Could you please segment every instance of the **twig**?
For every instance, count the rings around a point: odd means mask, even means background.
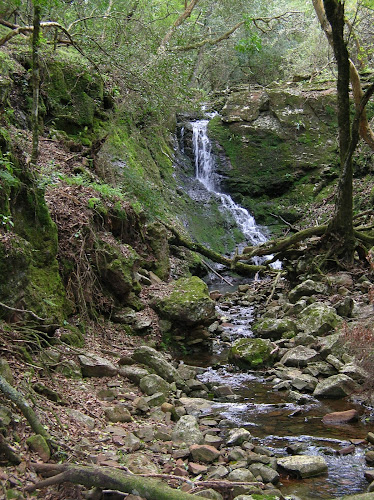
[[[228,285],[233,286],[235,285],[232,283],[220,274],[206,262],[207,261],[202,260],[203,264],[218,277],[227,283]]]
[[[36,319],[40,321],[46,321],[46,319],[45,318],[41,318],[38,316],[33,312],[29,310],[23,309],[19,309],[8,306],[5,304],[1,302],[0,301],[0,306],[8,310],[10,310],[16,312],[25,313],[29,314]]]

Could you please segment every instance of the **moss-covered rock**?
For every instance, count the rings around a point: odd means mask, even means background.
[[[315,303],[306,307],[298,316],[298,326],[306,333],[318,336],[323,335],[332,331],[340,324],[342,323],[342,318],[337,315],[335,308],[321,303]]]
[[[296,335],[298,328],[293,320],[286,318],[279,319],[267,318],[263,318],[256,322],[253,327],[253,332],[258,336],[262,338],[274,340],[278,340],[284,337],[288,338]]]
[[[275,359],[271,352],[275,349],[271,341],[267,339],[253,338],[243,338],[235,341],[229,351],[229,361],[242,367],[247,368],[258,368],[269,364]]]
[[[198,324],[211,322],[215,316],[215,304],[210,298],[207,285],[198,277],[193,277],[189,278],[183,278],[171,283],[168,288],[166,296],[162,298],[154,299],[153,306],[162,317],[169,320],[174,324],[182,326],[193,326]]]

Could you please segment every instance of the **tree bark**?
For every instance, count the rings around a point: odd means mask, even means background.
[[[169,42],[176,29],[188,18],[190,17],[193,11],[199,0],[191,0],[188,6],[186,1],[185,4],[185,9],[183,13],[179,16],[167,32],[160,44],[158,51],[159,53],[164,51],[166,46]]]
[[[338,240],[338,253],[349,262],[353,261],[353,255],[355,247],[355,242],[353,228],[353,166],[352,157],[358,141],[351,141],[350,115],[349,88],[350,76],[350,67],[349,56],[344,37],[344,4],[339,0],[323,0],[327,19],[331,27],[331,34],[333,47],[338,69],[337,89],[338,111],[339,144],[340,152],[341,174],[337,190],[334,213],[328,227],[327,233]]]
[[[40,81],[39,48],[40,50],[40,20],[41,8],[36,2],[34,8],[33,26],[32,45],[32,83],[33,91],[32,114],[32,150],[30,163],[35,166],[37,164],[39,153],[39,103]]]

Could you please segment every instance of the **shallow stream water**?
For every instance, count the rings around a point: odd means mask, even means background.
[[[365,422],[365,413],[363,408],[346,400],[314,400],[306,405],[299,405],[287,400],[287,391],[274,391],[270,382],[259,372],[247,372],[239,371],[227,364],[228,342],[222,342],[217,338],[212,355],[205,354],[193,361],[195,365],[206,367],[206,372],[199,377],[202,382],[230,385],[237,397],[235,402],[214,403],[213,413],[225,419],[228,427],[245,427],[252,433],[254,443],[265,446],[273,450],[276,455],[288,455],[286,447],[298,445],[300,453],[310,455],[323,455],[328,465],[328,474],[312,479],[298,480],[282,476],[280,489],[284,495],[295,495],[302,499],[330,499],[345,495],[365,492],[369,484],[364,477],[364,471],[370,469],[365,462],[365,446],[357,444],[352,454],[340,455],[339,451],[353,444],[350,440],[364,440],[368,432],[374,432],[374,423]],[[252,308],[236,306],[228,311],[218,311],[219,315],[226,314],[228,322],[223,328],[223,338],[232,340],[242,336],[251,336],[250,324],[252,320]],[[337,411],[342,411],[356,407],[362,418],[357,423],[333,426],[323,424],[322,418],[325,414]]]

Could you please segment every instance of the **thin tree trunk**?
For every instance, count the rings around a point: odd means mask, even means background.
[[[30,164],[36,166],[39,154],[39,114],[40,70],[39,59],[40,37],[40,15],[41,9],[39,5],[35,3],[34,8],[33,26],[32,45],[32,83],[33,91],[32,114],[32,151]]]

